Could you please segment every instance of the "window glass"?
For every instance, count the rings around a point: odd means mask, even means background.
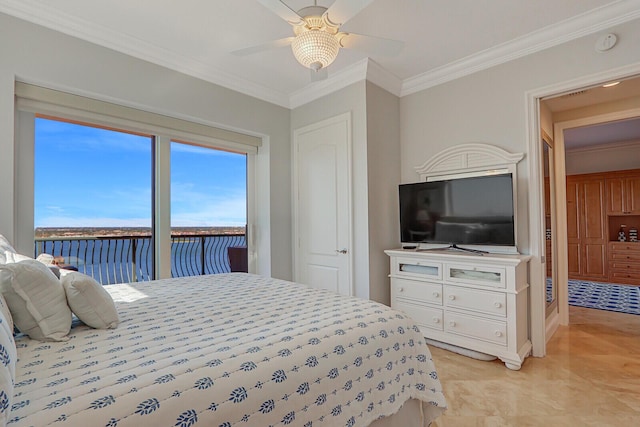
[[[152,201],[151,181],[152,173],[152,137],[80,124],[37,117],[35,124],[34,220],[36,243],[36,254],[47,253],[55,256],[57,261],[92,276],[102,283],[115,283],[151,279],[153,250],[151,245]]]
[[[237,271],[246,271],[247,180],[247,155],[174,141],[171,145],[171,218],[172,240],[172,276],[176,277]]]

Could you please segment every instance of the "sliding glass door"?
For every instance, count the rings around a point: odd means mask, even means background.
[[[171,231],[172,239],[171,256],[172,264],[171,269],[172,277],[222,273],[238,269],[237,262],[243,263],[246,272],[247,177],[247,155],[243,153],[230,152],[183,142],[172,141],[170,154],[171,164]]]
[[[103,284],[151,280],[157,277],[177,277],[247,270],[247,153],[218,149],[211,146],[172,140],[165,135],[154,135],[47,117],[36,117],[34,127],[34,202],[35,256],[44,253],[53,255],[57,263],[90,275]],[[170,253],[158,249],[164,245]]]

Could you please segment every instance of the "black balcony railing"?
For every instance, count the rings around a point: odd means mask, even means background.
[[[52,237],[35,239],[35,256],[44,253],[51,254],[63,263],[75,267],[81,272],[91,276],[102,284],[124,283],[153,280],[153,246],[150,236],[75,236],[73,237]],[[231,269],[227,253],[228,247],[246,246],[246,234],[202,234],[192,235],[174,234],[171,240],[171,269],[172,277],[179,277],[230,272]]]

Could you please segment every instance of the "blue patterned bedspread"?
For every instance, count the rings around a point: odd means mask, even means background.
[[[340,296],[294,283],[245,274],[224,274],[106,286],[117,305],[122,321],[116,330],[93,330],[81,324],[73,327],[70,341],[43,343],[24,337],[17,339],[18,357],[15,390],[9,426],[262,426],[365,426],[377,418],[394,414],[410,397],[422,400],[427,424],[445,409],[445,401],[429,350],[416,325],[406,315],[374,302]]]

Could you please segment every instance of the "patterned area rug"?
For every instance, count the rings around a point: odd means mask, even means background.
[[[640,287],[585,281],[569,280],[568,285],[569,301],[569,305],[640,315]]]

